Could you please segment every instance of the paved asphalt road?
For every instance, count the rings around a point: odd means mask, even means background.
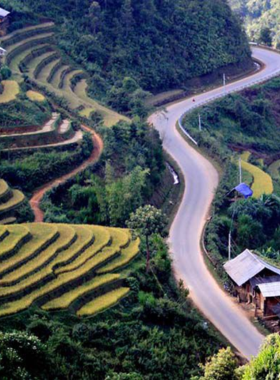
[[[201,235],[214,194],[215,189],[218,184],[218,174],[212,165],[183,139],[175,128],[176,123],[182,114],[190,110],[193,105],[192,99],[187,99],[167,107],[165,116],[159,112],[152,115],[149,120],[156,128],[160,132],[165,150],[177,161],[185,178],[186,186],[182,202],[170,231],[170,246],[172,254],[174,268],[177,279],[183,279],[185,284],[189,288],[191,297],[196,305],[217,328],[242,354],[248,358],[252,355],[256,355],[263,340],[262,336],[247,318],[243,312],[217,284],[208,270],[204,262],[200,246]],[[274,75],[280,70],[280,54],[258,48],[253,48],[253,55],[265,64],[265,69],[251,76],[227,86],[226,91],[237,91],[243,86],[250,86],[258,80],[262,80]],[[200,104],[226,92],[223,87],[195,97],[195,104]]]

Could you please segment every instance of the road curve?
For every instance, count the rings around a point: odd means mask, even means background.
[[[260,346],[264,338],[247,318],[243,312],[217,284],[205,265],[200,245],[201,236],[218,181],[218,174],[214,167],[188,143],[182,138],[176,129],[176,123],[181,116],[193,107],[192,99],[187,99],[167,107],[165,115],[160,112],[155,113],[149,118],[149,122],[159,131],[163,142],[164,149],[173,157],[180,167],[184,176],[186,185],[182,201],[170,231],[170,247],[172,255],[175,274],[177,279],[182,279],[190,291],[190,295],[195,304],[201,311],[232,344],[247,358],[257,354]],[[198,105],[229,92],[239,91],[242,87],[248,87],[259,81],[265,80],[280,73],[280,54],[259,48],[253,48],[253,56],[265,64],[265,69],[253,75],[229,85],[224,88],[219,88],[197,96],[195,104]]]

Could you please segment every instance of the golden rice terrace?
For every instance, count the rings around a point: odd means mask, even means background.
[[[123,270],[137,255],[139,251],[139,240],[133,240],[129,230],[97,226],[36,223],[5,226],[0,226],[0,317],[14,314],[25,310],[31,306],[36,305],[47,311],[67,310],[80,316],[88,316],[93,315],[115,305],[121,299],[128,294],[129,290]]]

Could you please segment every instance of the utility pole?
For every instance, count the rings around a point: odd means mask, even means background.
[[[242,167],[241,156],[239,159],[239,173],[240,185],[242,182]]]
[[[200,114],[198,115],[199,121],[199,130],[201,133],[202,129],[202,125],[201,116]]]
[[[228,245],[228,259],[230,262],[231,258],[231,231],[229,232]]]
[[[224,72],[223,77],[223,82],[224,90],[226,93],[226,75]]]

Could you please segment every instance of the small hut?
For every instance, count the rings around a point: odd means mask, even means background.
[[[6,35],[9,24],[9,18],[10,12],[9,12],[2,8],[0,8],[0,36],[2,36]]]
[[[227,262],[224,266],[224,268],[228,275],[234,283],[237,296],[240,302],[253,303],[257,309],[260,309],[264,316],[270,315],[274,314],[273,309],[280,301],[280,269],[266,262],[258,256],[247,249],[235,258]]]

